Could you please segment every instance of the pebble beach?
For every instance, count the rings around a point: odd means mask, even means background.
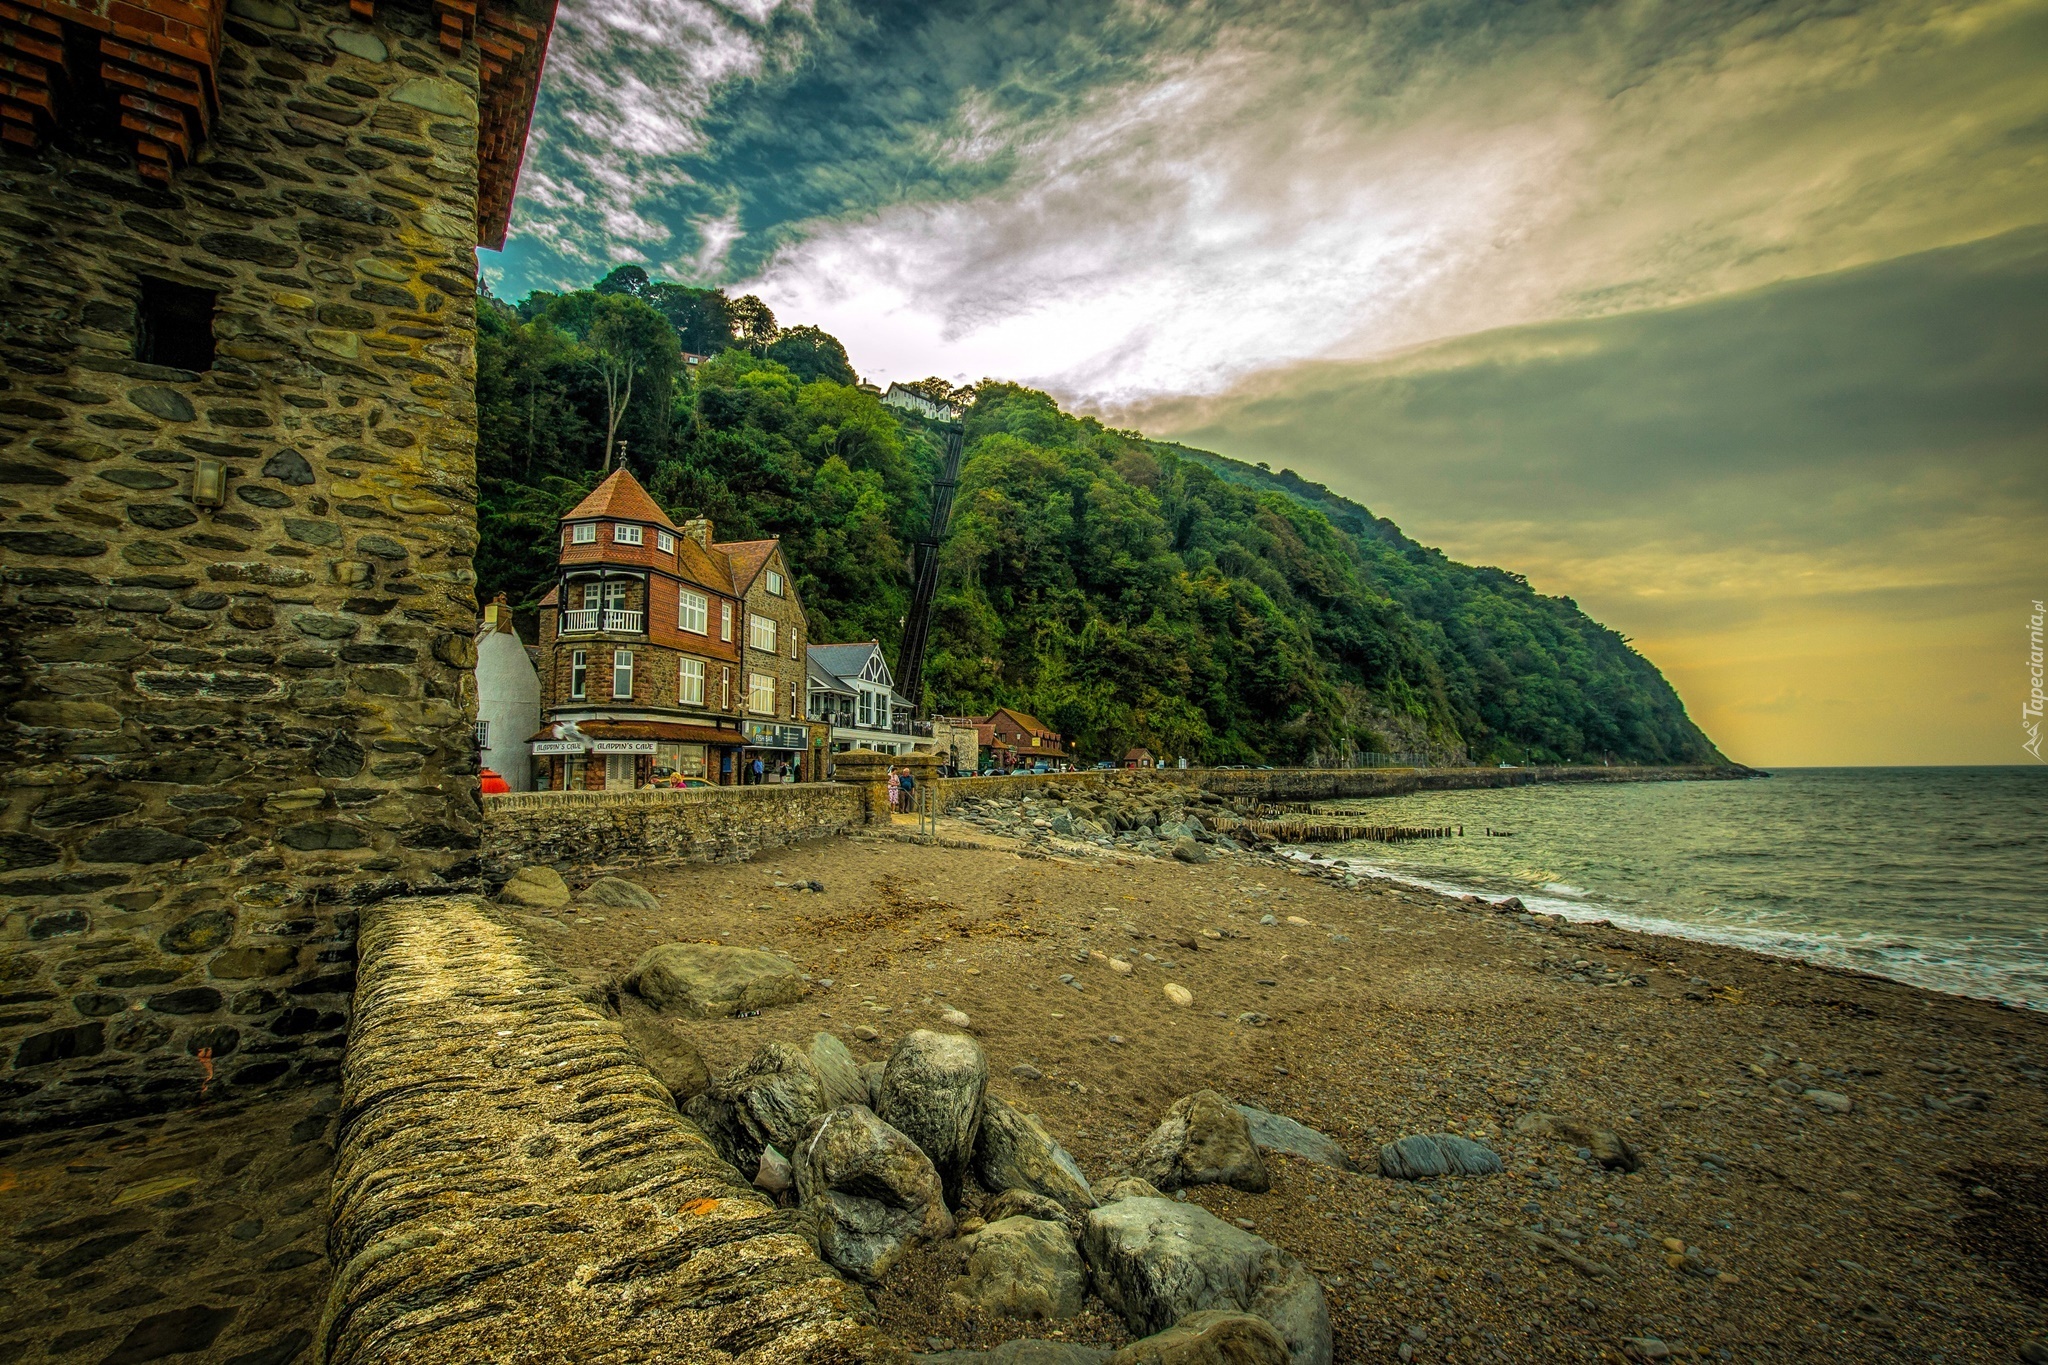
[[[880,835],[789,848],[742,865],[583,869],[633,878],[659,907],[574,905],[520,916],[569,972],[618,1003],[627,1033],[678,1095],[774,1042],[834,1032],[862,1063],[879,1062],[913,1028],[970,1033],[988,1054],[991,1093],[1038,1117],[1097,1183],[1121,1174],[1174,1101],[1202,1089],[1294,1119],[1335,1139],[1356,1170],[1275,1155],[1267,1192],[1195,1184],[1181,1196],[1301,1259],[1324,1287],[1338,1360],[1702,1359],[1971,1361],[2036,1359],[2048,1279],[2038,1155],[2048,1107],[2048,1023],[2036,1015],[1856,974],[1375,881],[1207,836],[1193,846],[1059,835],[1050,812],[990,806],[921,839],[907,819]],[[1098,1299],[1063,1321],[1022,1321],[983,1313],[954,1294],[967,1242],[919,1247],[876,1293],[882,1324],[916,1350],[944,1353],[1036,1336],[1111,1349],[1129,1336]],[[692,940],[771,950],[806,974],[805,998],[749,1017],[687,1021],[651,1010],[617,985],[650,947]],[[1381,1149],[1415,1134],[1456,1134],[1488,1145],[1504,1163],[1499,1174],[1409,1181],[1380,1174]],[[1627,1147],[1625,1166],[1586,1145],[1594,1131]],[[970,1187],[958,1212],[970,1231],[982,1196]]]

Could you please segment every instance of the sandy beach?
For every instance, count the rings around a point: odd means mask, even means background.
[[[1294,1118],[1334,1137],[1360,1166],[1356,1174],[1278,1157],[1269,1194],[1202,1185],[1187,1196],[1303,1258],[1326,1287],[1340,1360],[1709,1359],[2011,1361],[2043,1328],[2042,1134],[2048,1111],[2048,1020],[2001,1007],[1697,943],[1537,918],[1370,880],[1352,885],[1268,854],[1226,854],[1199,866],[1037,837],[1025,844],[949,818],[929,846],[902,819],[883,835],[798,845],[738,865],[575,868],[572,886],[611,872],[640,882],[661,900],[659,912],[590,906],[521,916],[569,971],[603,993],[655,944],[702,939],[784,953],[814,979],[807,999],[748,1018],[684,1022],[618,993],[625,1028],[673,1088],[687,1089],[694,1051],[713,1072],[742,1062],[763,1042],[834,1031],[862,1062],[883,1060],[897,1037],[957,1009],[989,1056],[992,1091],[1039,1116],[1095,1180],[1119,1172],[1174,1099],[1204,1087]],[[986,1345],[1029,1334],[1114,1346],[1126,1333],[1102,1306],[1058,1325],[964,1316],[947,1297],[961,1254],[951,1243],[920,1251],[878,1296],[883,1323],[917,1351]],[[1432,1131],[1463,1133],[1495,1147],[1507,1171],[1478,1179],[1400,1182],[1375,1173],[1381,1144]],[[1614,1131],[1641,1154],[1638,1171],[1602,1170],[1565,1142],[1515,1133],[1516,1120],[1537,1112]]]

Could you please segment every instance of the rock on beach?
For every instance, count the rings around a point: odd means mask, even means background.
[[[793,964],[768,952],[713,944],[679,943],[656,946],[641,956],[626,979],[625,987],[659,1009],[695,1018],[716,1018],[757,1011],[801,999],[806,990],[801,974]]]
[[[900,1039],[883,1069],[878,1090],[878,1116],[913,1141],[936,1165],[949,1196],[957,1200],[979,1133],[988,1075],[987,1059],[980,1045],[970,1037],[915,1029]]]
[[[1200,1090],[1176,1102],[1146,1141],[1133,1164],[1133,1173],[1165,1192],[1191,1185],[1219,1183],[1259,1194],[1270,1189],[1270,1175],[1244,1115],[1222,1096],[1211,1090]]]
[[[872,1283],[883,1277],[909,1246],[950,1237],[955,1223],[945,1204],[939,1176],[931,1161],[912,1141],[863,1106],[844,1106],[815,1119],[800,1138],[792,1161],[800,1202],[816,1223],[820,1252],[830,1263],[859,1280]]]

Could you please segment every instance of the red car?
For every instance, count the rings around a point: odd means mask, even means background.
[[[486,794],[507,793],[512,790],[505,778],[494,770],[482,767],[480,774],[482,792]]]

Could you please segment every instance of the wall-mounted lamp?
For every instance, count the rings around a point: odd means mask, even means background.
[[[223,505],[225,497],[226,475],[223,463],[217,460],[201,459],[195,464],[192,500],[197,507],[217,508]]]

